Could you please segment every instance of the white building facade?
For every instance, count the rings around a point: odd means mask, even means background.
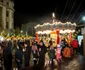
[[[14,2],[11,0],[0,0],[0,29],[9,29],[7,30],[12,29],[14,28]]]

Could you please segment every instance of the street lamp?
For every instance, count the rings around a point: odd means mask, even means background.
[[[85,22],[85,15],[83,18],[82,16],[82,20],[84,20]]]
[[[23,33],[22,29],[21,32],[22,33]]]

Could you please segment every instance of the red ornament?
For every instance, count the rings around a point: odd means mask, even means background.
[[[36,41],[38,41],[38,33],[36,33]]]
[[[57,38],[57,42],[56,40],[57,44],[59,44],[60,40],[59,35],[59,30],[56,30]]]

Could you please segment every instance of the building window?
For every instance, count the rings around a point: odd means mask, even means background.
[[[9,11],[6,11],[6,17],[10,16],[9,15]]]
[[[9,2],[6,2],[6,5],[9,6]]]

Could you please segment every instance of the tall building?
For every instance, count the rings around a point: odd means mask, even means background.
[[[9,30],[14,28],[14,4],[13,0],[0,0],[0,31],[1,29],[5,29]]]

